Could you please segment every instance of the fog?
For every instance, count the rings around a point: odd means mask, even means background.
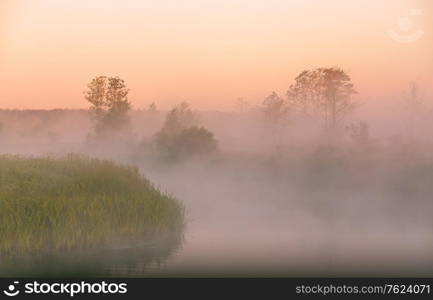
[[[397,102],[392,110],[377,110],[368,106],[360,107],[342,123],[340,131],[331,137],[325,134],[318,121],[292,115],[288,123],[274,128],[264,123],[260,109],[240,112],[197,111],[198,123],[212,132],[218,143],[218,151],[176,161],[162,161],[146,150],[146,144],[162,126],[167,112],[138,110],[131,111],[131,137],[127,140],[112,140],[100,144],[90,143],[87,138],[92,130],[92,123],[87,110],[24,111],[10,110],[0,111],[1,131],[0,153],[40,156],[45,155],[61,155],[72,152],[114,160],[118,162],[138,166],[141,172],[163,191],[173,195],[185,204],[187,215],[187,227],[183,247],[160,267],[148,269],[145,275],[160,276],[241,275],[262,276],[285,275],[372,275],[401,276],[408,275],[431,276],[433,272],[433,134],[433,113],[427,104],[414,120]],[[368,123],[370,136],[367,143],[360,143],[352,138],[346,126],[360,121]]]

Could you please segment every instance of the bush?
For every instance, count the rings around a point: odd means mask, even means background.
[[[189,128],[179,130],[174,132],[161,130],[156,136],[156,144],[158,152],[165,157],[172,158],[179,158],[210,153],[217,149],[217,142],[214,138],[213,133],[202,127],[193,126]]]
[[[179,159],[193,156],[206,154],[216,150],[217,148],[217,143],[212,132],[202,127],[197,126],[197,116],[191,109],[188,103],[184,102],[175,106],[167,115],[164,123],[161,129],[155,134],[154,141],[155,149],[162,158],[167,159]]]

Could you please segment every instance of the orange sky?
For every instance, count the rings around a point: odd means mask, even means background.
[[[86,83],[96,75],[118,75],[126,80],[131,90],[130,98],[135,108],[145,107],[154,100],[160,108],[167,108],[177,102],[187,100],[199,109],[232,109],[234,100],[239,96],[255,104],[273,90],[283,94],[297,73],[307,68],[340,65],[350,73],[363,101],[383,101],[400,95],[412,79],[418,81],[426,96],[433,96],[433,1],[423,0],[218,0],[121,0],[0,0],[0,108],[84,108],[88,106],[82,95]],[[404,38],[423,30],[423,35],[408,44],[391,37],[389,30]],[[413,9],[419,9],[422,15],[413,14]]]

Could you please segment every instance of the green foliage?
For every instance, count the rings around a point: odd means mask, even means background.
[[[290,102],[295,106],[299,107],[302,112],[307,115],[319,114],[323,118],[324,124],[326,129],[335,129],[337,126],[353,108],[354,104],[351,100],[351,96],[356,93],[350,77],[345,71],[339,68],[315,68],[317,69],[302,71],[295,79],[295,83],[290,86],[286,94]]]
[[[143,178],[135,168],[117,165],[112,162],[88,158],[75,155],[70,155],[63,158],[24,158],[16,156],[0,156],[0,257],[7,258],[12,256],[78,251],[89,249],[104,249],[119,240],[126,241],[140,241],[168,233],[180,234],[184,224],[183,207],[177,200],[158,191],[147,179]]]
[[[84,92],[86,100],[92,104],[90,109],[95,122],[95,137],[99,138],[121,133],[124,134],[129,129],[130,123],[128,113],[131,107],[128,97],[129,90],[126,85],[124,80],[117,77],[98,76],[91,81],[87,86],[87,91]]]
[[[202,127],[192,126],[194,127],[187,128],[174,132],[160,131],[156,136],[156,143],[158,150],[164,157],[173,158],[179,158],[209,153],[217,149],[217,142],[214,138],[213,133]]]
[[[194,113],[190,108],[188,103],[183,102],[175,107],[169,112],[161,129],[155,136],[155,142],[158,153],[165,158],[176,159],[201,154],[205,154],[213,151],[217,149],[217,142],[214,137],[213,133],[202,127],[194,125],[197,119]]]

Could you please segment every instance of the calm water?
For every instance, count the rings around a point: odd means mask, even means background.
[[[297,198],[290,190],[290,185],[269,179],[248,170],[228,172],[224,170],[210,170],[204,166],[198,166],[187,171],[183,168],[172,169],[168,172],[145,172],[147,176],[185,203],[188,215],[188,224],[183,245],[158,268],[148,269],[143,276],[271,276],[324,275],[328,276],[349,275],[357,276],[368,275],[397,276],[406,275],[429,276],[433,275],[433,238],[431,227],[425,227],[416,223],[412,227],[405,223],[401,225],[396,217],[383,218],[388,207],[374,206],[374,200],[370,206],[357,206],[347,199],[347,206],[340,205],[340,211],[331,209],[328,213],[318,215],[317,210],[326,211],[323,207],[299,207]]]
[[[171,193],[186,205],[188,223],[183,241],[175,240],[165,245],[156,245],[149,241],[140,245],[120,245],[81,260],[92,268],[83,271],[90,276],[98,275],[109,276],[280,276],[319,275],[332,276],[336,275],[433,276],[433,220],[430,207],[414,206],[410,211],[396,207],[381,199],[381,193],[370,187],[368,191],[363,189],[332,194],[313,194],[307,189],[300,192],[283,176],[276,176],[270,170],[254,164],[238,166],[224,165],[195,164],[186,166],[182,165],[163,169],[153,169],[142,165],[141,171],[165,192]],[[11,275],[19,273],[19,269],[3,270],[2,274]],[[61,275],[64,269],[60,262],[54,272]],[[50,257],[51,272],[56,262]],[[20,148],[35,151],[35,146]],[[25,261],[19,261],[18,265],[26,265]],[[308,198],[314,199],[314,203],[308,202]],[[48,149],[42,148],[41,152],[46,153]],[[83,273],[82,268],[76,272]]]

